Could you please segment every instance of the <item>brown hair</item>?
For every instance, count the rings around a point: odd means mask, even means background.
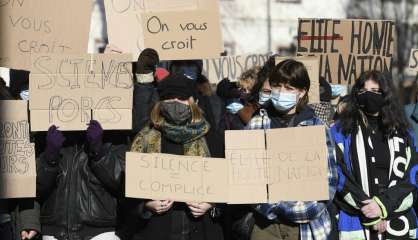
[[[251,91],[255,84],[257,79],[257,76],[261,69],[262,68],[258,66],[254,66],[256,67],[251,68],[246,71],[242,73],[238,80],[239,87],[244,88],[247,90],[251,92]]]
[[[191,122],[194,123],[201,121],[203,118],[203,113],[202,111],[194,100],[191,96],[188,100],[192,115],[192,119]],[[161,103],[162,101],[156,103],[151,112],[150,119],[151,119],[151,123],[158,128],[161,124],[163,120],[162,116],[161,115]]]

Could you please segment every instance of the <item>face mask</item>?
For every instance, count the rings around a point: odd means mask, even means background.
[[[19,94],[21,99],[24,100],[28,101],[29,99],[29,90],[24,90],[19,93],[21,94]]]
[[[154,80],[154,75],[152,71],[151,73],[145,74],[136,74],[136,78],[138,83],[152,83]]]
[[[264,105],[271,99],[271,94],[268,94],[261,92],[259,94],[259,102],[258,100],[259,105],[263,106]]]
[[[185,124],[191,119],[192,115],[191,110],[189,106],[179,102],[174,101],[170,102],[162,102],[161,105],[160,109],[161,113],[166,120],[177,125],[183,125]]]
[[[226,106],[227,113],[228,112],[234,114],[238,113],[244,106],[244,105],[239,102],[233,102]]]
[[[384,98],[382,94],[376,93],[369,91],[367,91],[363,93],[358,95],[357,98],[359,104],[361,109],[365,112],[371,114],[379,113],[384,104]]]
[[[297,102],[297,94],[293,93],[287,93],[281,92],[283,93],[272,93],[272,97],[271,97],[274,108],[278,111],[284,112],[289,110],[296,106]]]
[[[342,94],[344,90],[344,86],[340,85],[331,85],[332,97],[336,97],[341,95]]]

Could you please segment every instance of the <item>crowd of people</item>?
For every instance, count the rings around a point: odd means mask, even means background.
[[[415,116],[415,107],[407,107],[405,112],[389,74],[375,71],[363,72],[346,96],[341,96],[342,86],[329,84],[324,79],[320,80],[320,103],[309,103],[310,77],[303,63],[290,59],[276,64],[274,55],[262,66],[250,69],[242,74],[236,83],[225,78],[214,87],[202,73],[203,65],[201,60],[172,61],[162,64],[156,51],[152,49],[145,49],[133,65],[133,126],[131,131],[104,131],[99,121],[91,120],[85,131],[61,132],[59,126],[52,125],[47,132],[32,133],[31,139],[36,143],[37,163],[37,197],[33,199],[0,199],[0,239],[87,240],[224,240],[334,240],[418,239],[416,174],[418,169],[416,153],[416,132],[418,120]],[[325,201],[301,201],[240,205],[232,205],[201,202],[176,202],[169,199],[134,199],[125,197],[125,152],[157,153],[220,158],[225,158],[224,131],[301,127],[325,124],[327,130],[325,134],[328,152],[328,169],[329,199]],[[27,78],[19,87],[7,87],[4,81],[0,84],[0,100],[29,99],[27,77],[19,75],[19,80]]]

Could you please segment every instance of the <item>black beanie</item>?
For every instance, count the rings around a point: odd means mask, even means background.
[[[153,72],[155,72],[156,68],[156,67],[159,63],[159,56],[156,50],[149,48],[147,48],[142,51],[139,56],[137,61],[136,66],[135,72],[139,74],[147,74]]]
[[[331,100],[332,93],[331,86],[325,79],[326,78],[321,77],[319,78],[320,86],[320,101],[323,102],[330,102]]]
[[[193,81],[185,76],[181,74],[172,73],[159,83],[157,88],[159,95],[161,101],[165,100],[177,98],[181,100],[186,100],[195,95],[195,86]]]

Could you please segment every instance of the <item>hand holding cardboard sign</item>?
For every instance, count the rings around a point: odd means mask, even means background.
[[[88,126],[86,134],[86,137],[89,144],[89,150],[94,153],[99,153],[100,149],[102,148],[103,142],[103,129],[98,121],[92,119],[88,125]]]
[[[156,214],[162,214],[166,212],[171,209],[172,205],[173,205],[174,201],[168,200],[151,200],[147,202],[146,201],[145,207],[152,212]]]
[[[202,216],[209,210],[213,207],[213,205],[209,203],[192,203],[188,202],[190,203],[186,203],[190,210],[191,210],[191,214],[196,218],[198,218]]]
[[[50,163],[55,164],[55,162],[58,158],[59,156],[59,152],[65,140],[65,138],[62,133],[55,125],[52,125],[48,130],[46,141],[47,145],[45,152],[47,161]]]

